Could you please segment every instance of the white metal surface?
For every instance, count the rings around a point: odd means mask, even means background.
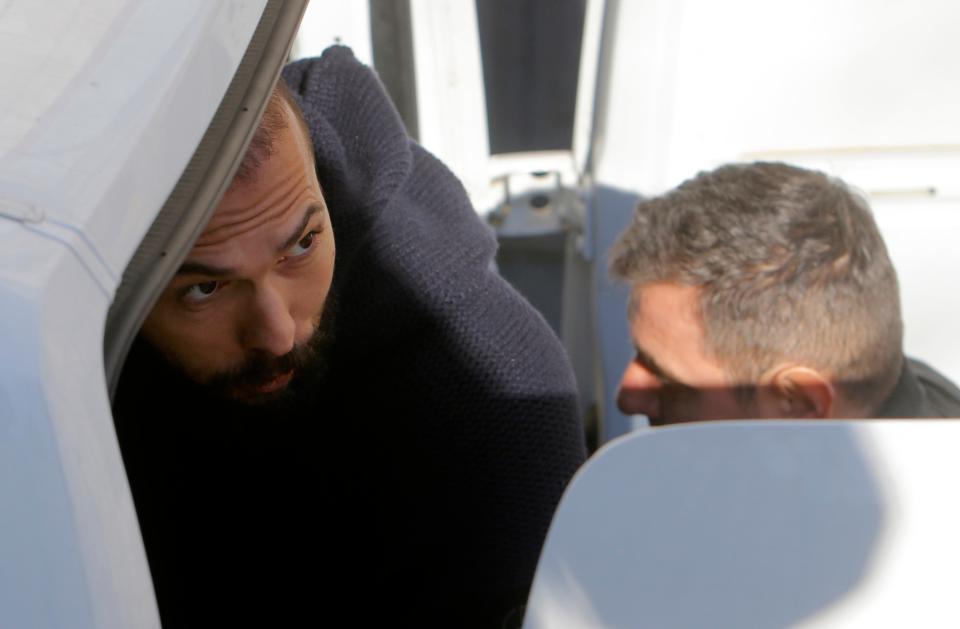
[[[187,0],[153,0],[142,2],[64,0],[55,4],[18,0],[6,4],[0,23],[0,74],[9,88],[0,99],[0,200],[32,204],[49,220],[81,233],[89,248],[98,255],[105,274],[115,283],[158,210],[175,184],[220,101],[261,14],[266,1],[224,0],[198,3]]]
[[[491,191],[487,171],[489,147],[486,106],[476,10],[473,0],[410,0],[416,71],[416,85],[419,138],[421,144],[442,160],[461,179],[475,207],[479,210],[489,209],[498,199],[496,193]]]
[[[0,364],[0,628],[122,629],[160,627],[150,577],[114,431],[106,388],[103,360],[103,328],[110,301],[124,267],[169,194],[198,143],[238,65],[265,5],[264,1],[115,0],[42,2],[11,0],[0,11],[0,130],[0,346],[4,360]]]
[[[0,627],[60,628],[65,629],[159,627],[151,581],[114,431],[105,385],[102,358],[102,327],[110,301],[68,246],[31,230],[30,226],[0,219],[0,341],[4,359],[0,364]]]
[[[529,629],[567,627],[768,627],[791,626],[840,627],[952,627],[960,625],[960,606],[953,587],[960,576],[960,508],[955,499],[954,480],[959,473],[960,423],[944,420],[836,422],[739,422],[679,426],[635,433],[605,447],[578,473],[562,500],[547,539],[530,598],[525,626]]]
[[[606,0],[586,0],[577,87],[571,151],[576,174],[585,175],[592,150],[598,85],[598,72],[600,68],[605,9],[607,4]]]
[[[754,152],[817,148],[957,144],[960,136],[954,113],[960,100],[960,83],[951,79],[960,68],[956,34],[960,6],[950,0],[923,0],[908,3],[855,0],[839,4],[825,0],[812,0],[801,5],[784,1],[736,0],[719,3],[708,0],[620,0],[619,5],[601,173],[610,184],[651,194],[666,190],[698,171]]]

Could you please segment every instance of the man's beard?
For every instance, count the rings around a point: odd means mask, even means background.
[[[323,379],[329,365],[335,317],[335,300],[331,294],[327,299],[321,319],[310,338],[305,342],[296,346],[287,355],[275,356],[260,350],[253,351],[242,364],[228,370],[217,373],[197,384],[212,396],[251,407],[261,407],[265,410],[285,407],[295,402],[297,392],[308,378],[308,387],[315,389]],[[268,393],[258,393],[259,388],[288,373],[293,373],[293,380],[282,389]]]

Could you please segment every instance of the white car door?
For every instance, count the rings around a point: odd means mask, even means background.
[[[0,627],[118,628],[160,626],[146,558],[113,426],[108,391],[147,309],[174,271],[225,189],[292,42],[306,2],[221,0],[198,3],[187,0],[65,0],[57,3],[11,0],[0,11],[0,251],[0,521]]]

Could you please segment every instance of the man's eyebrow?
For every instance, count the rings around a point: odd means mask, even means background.
[[[673,383],[680,384],[684,383],[681,379],[672,374],[661,366],[647,353],[640,347],[635,345],[635,360],[660,379]]]
[[[187,261],[183,263],[177,271],[175,275],[200,275],[212,277],[225,277],[234,274],[234,270],[227,268],[214,266],[198,262]],[[313,214],[327,210],[324,204],[314,204],[307,209],[295,232],[278,248],[278,254],[284,252],[293,246],[296,242],[300,240]]]
[[[306,211],[300,223],[283,244],[277,248],[277,253],[281,254],[285,252],[289,249],[301,239],[312,216],[317,213],[325,210],[324,204],[312,204]]]

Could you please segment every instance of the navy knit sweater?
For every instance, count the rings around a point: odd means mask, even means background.
[[[586,456],[572,373],[559,342],[533,308],[490,268],[496,244],[490,230],[477,218],[459,181],[439,162],[409,138],[376,76],[343,48],[331,48],[320,58],[288,65],[283,76],[299,99],[315,145],[318,175],[328,205],[337,247],[333,292],[337,301],[333,351],[322,378],[297,383],[309,398],[293,410],[267,420],[208,397],[162,363],[142,341],[135,345],[118,389],[115,417],[166,627],[226,625],[246,621],[334,624],[345,619],[358,625],[497,626],[525,599],[550,520],[564,487]]]

